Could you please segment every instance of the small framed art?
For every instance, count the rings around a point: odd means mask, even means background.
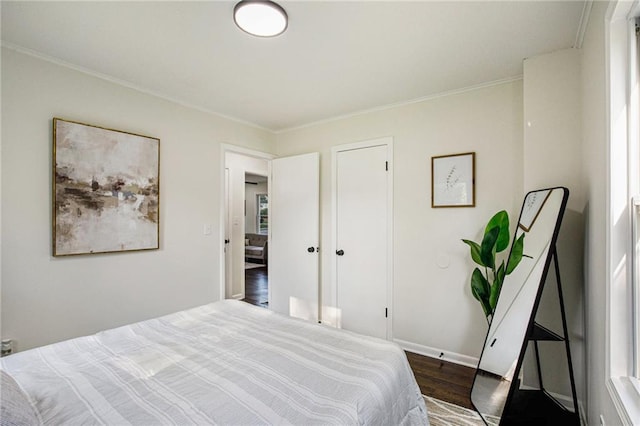
[[[539,191],[534,191],[527,194],[522,209],[519,225],[525,232],[529,232],[536,220],[542,208],[550,194],[552,190],[541,190]]]
[[[61,119],[53,118],[53,256],[59,256],[159,249],[159,139]]]
[[[469,153],[464,153],[432,157],[432,208],[447,207],[475,207],[475,152]]]

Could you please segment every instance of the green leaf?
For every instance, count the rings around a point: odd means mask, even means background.
[[[523,255],[525,233],[522,233],[520,237],[516,241],[513,246],[508,262],[506,274],[510,274],[518,265],[522,259]]]
[[[478,264],[482,266],[485,266],[482,262],[480,255],[480,245],[477,243],[473,241],[463,239],[462,241],[470,246],[471,256],[473,261]]]
[[[484,298],[488,298],[490,289],[490,286],[487,280],[482,273],[480,269],[476,267],[472,273],[471,282],[471,287],[475,292],[480,300]]]
[[[504,281],[505,273],[505,269],[504,262],[502,262],[498,270],[497,270],[495,279],[491,287],[490,292],[489,301],[492,315],[495,310],[497,303],[498,298],[501,291],[502,285]]]
[[[471,289],[474,296],[480,303],[486,316],[489,316],[492,312],[490,305],[490,286],[487,280],[483,275],[479,268],[475,268],[472,275],[471,280]]]
[[[490,268],[494,268],[495,264],[496,244],[499,234],[500,230],[501,229],[497,226],[486,231],[483,239],[481,245],[480,256],[482,263],[482,265]]]
[[[510,236],[509,225],[509,220],[508,213],[503,210],[495,214],[489,221],[485,229],[485,234],[489,230],[497,226],[499,229],[499,233],[496,244],[496,252],[501,252],[505,250],[509,245]]]

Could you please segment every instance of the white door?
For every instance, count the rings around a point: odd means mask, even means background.
[[[274,311],[313,321],[318,321],[319,271],[319,153],[312,153],[297,156],[275,159],[271,163],[270,201],[269,280],[269,307]]]
[[[389,158],[390,144],[334,151],[335,203],[335,258],[336,306],[340,312],[342,328],[381,338],[388,338],[391,293],[390,288],[390,252],[391,228],[390,217],[391,213]]]

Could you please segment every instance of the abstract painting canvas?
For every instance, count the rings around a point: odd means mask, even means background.
[[[53,119],[53,255],[58,256],[159,249],[159,139],[55,118]]]

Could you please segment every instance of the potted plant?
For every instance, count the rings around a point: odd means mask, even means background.
[[[504,251],[509,247],[510,237],[508,212],[502,210],[494,215],[489,221],[485,229],[481,243],[463,239],[462,241],[469,246],[472,260],[482,268],[476,267],[471,275],[471,289],[473,296],[480,302],[488,324],[491,321],[504,280],[505,276],[510,274],[517,266],[523,257],[524,233],[516,240],[506,265],[504,258],[499,264],[496,255]]]

